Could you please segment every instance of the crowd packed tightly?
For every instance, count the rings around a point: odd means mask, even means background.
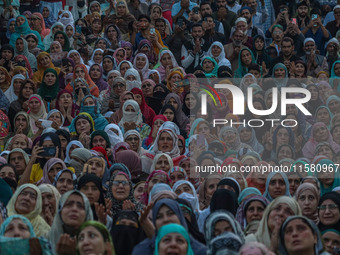
[[[201,0],[0,0],[0,254],[107,255],[237,255],[300,255],[340,255],[340,1],[300,0]],[[242,92],[251,101],[235,99],[233,89],[217,88],[215,84],[225,84]],[[235,109],[244,106],[244,115],[235,114]],[[213,125],[216,119],[226,121],[223,125]],[[205,171],[211,167],[228,171]],[[282,96],[287,97],[290,103],[283,104]],[[306,99],[303,104],[291,104]],[[282,171],[262,171],[269,168]],[[201,98],[208,98],[205,106]]]

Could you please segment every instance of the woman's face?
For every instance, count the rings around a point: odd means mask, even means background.
[[[166,54],[162,54],[164,55],[162,56],[160,61],[162,66],[163,66],[165,69],[168,65],[171,70],[173,67],[173,65],[171,57],[169,53],[164,53]]]
[[[188,194],[194,195],[194,194],[191,188],[188,184],[181,184],[175,191],[175,192],[178,196],[183,193],[190,193]],[[172,179],[173,183],[175,183],[180,180],[184,180],[185,178],[183,173],[178,171],[171,173],[170,178]]]
[[[322,122],[326,124],[327,125],[329,124],[330,120],[330,115],[327,109],[325,108],[321,108],[316,114],[316,118],[317,122]]]
[[[14,93],[18,96],[20,92],[20,88],[22,83],[22,80],[20,79],[15,79],[13,83]]]
[[[333,158],[333,152],[331,148],[327,145],[323,145],[325,146],[321,146],[318,148],[317,155],[321,155],[325,156],[330,159],[332,160]]]
[[[152,188],[155,184],[162,183],[166,183],[166,178],[164,176],[160,175],[157,175],[153,176],[149,182],[147,193],[148,191],[148,195],[152,189]]]
[[[300,185],[300,178],[298,174],[293,174],[293,173],[288,175],[289,186],[289,190],[292,197],[294,195],[297,189]]]
[[[122,76],[123,77],[124,77],[127,70],[130,69],[130,65],[129,64],[124,62],[125,63],[121,64],[120,68],[120,72]]]
[[[127,59],[130,59],[132,55],[132,49],[129,47],[124,47],[126,54]]]
[[[102,63],[103,57],[103,53],[101,51],[97,50],[94,55],[93,59],[95,63],[100,64]],[[98,65],[97,67],[99,68]]]
[[[75,70],[76,79],[77,78],[83,78],[84,80],[85,76],[85,72],[81,67],[77,67]]]
[[[105,40],[99,40],[97,44],[97,48],[99,48],[103,50],[105,50],[107,48],[107,44],[106,44]]]
[[[287,217],[295,215],[294,211],[286,204],[285,203],[281,203],[277,205],[270,211],[270,212],[268,216],[268,226],[271,233],[275,228],[277,225],[281,226],[284,221],[285,221]]]
[[[179,219],[178,217],[168,206],[164,205],[162,206],[161,206],[156,216],[156,222],[155,220],[156,229],[159,230],[160,228],[161,227],[168,224],[173,223],[181,224]]]
[[[78,119],[76,122],[76,129],[78,134],[86,133],[86,134],[90,135],[91,131],[91,125],[89,121],[85,119]]]
[[[231,143],[235,142],[237,137],[234,131],[230,130],[228,131],[227,131],[223,133],[223,137],[224,141],[226,141],[231,144]]]
[[[5,231],[4,236],[7,237],[22,238],[22,239],[31,237],[30,232],[28,227],[22,220],[18,218],[14,218],[8,225]]]
[[[17,148],[24,149],[28,148],[28,145],[26,141],[23,137],[20,137],[16,139],[12,146],[12,150],[13,149]]]
[[[161,11],[160,8],[156,7],[155,6],[152,10],[151,15],[152,20],[156,21],[155,20],[162,17]]]
[[[338,64],[335,64],[334,69],[334,71],[336,76],[340,76],[340,63],[336,63]]]
[[[143,82],[142,89],[142,90],[144,97],[152,97],[153,93],[152,88],[153,88],[151,84],[148,82],[144,83]]]
[[[9,26],[9,29],[11,33],[14,33],[15,31],[15,21],[12,21]]]
[[[322,235],[323,242],[325,246],[327,252],[331,254],[333,253],[335,247],[336,248],[340,249],[340,235],[332,231],[328,231]]]
[[[34,210],[36,205],[38,195],[36,191],[34,189],[30,188],[25,188],[18,196],[15,203],[15,209],[17,213],[23,215],[28,214]]]
[[[240,132],[240,136],[241,142],[247,143],[246,142],[250,141],[251,137],[252,137],[252,133],[250,129],[248,128],[243,128]]]
[[[285,229],[284,236],[284,241],[285,247],[289,255],[290,254],[295,254],[298,252],[308,251],[311,252],[310,254],[314,253],[314,246],[317,242],[317,238],[316,234],[313,233],[311,229],[303,220],[299,219],[295,219],[290,221],[287,225]]]
[[[82,187],[81,187],[80,191],[85,194],[89,201],[92,206],[96,201],[97,203],[100,197],[100,191],[97,186],[96,186],[94,182],[88,182]]]
[[[56,82],[57,78],[54,73],[49,72],[45,74],[44,78],[44,82],[45,82],[47,86],[53,86]]]
[[[131,150],[135,151],[136,153],[140,147],[140,140],[138,136],[133,134],[131,135],[129,135],[125,140],[130,146]]]
[[[134,190],[134,198],[137,200],[135,201],[140,201],[142,197],[143,196],[145,183],[141,183],[135,187]]]
[[[37,47],[38,42],[31,37],[29,37],[28,39],[27,37],[28,48],[29,50],[33,49]]]
[[[155,170],[163,170],[165,172],[169,172],[170,170],[170,164],[168,160],[165,156],[160,156],[162,157],[159,157],[155,165]]]
[[[257,220],[261,220],[265,209],[265,207],[263,203],[259,201],[253,201],[252,203],[251,201],[247,209],[246,214],[246,220],[248,224],[253,221]]]
[[[59,34],[55,35],[55,41],[58,41],[63,48],[65,45],[65,39],[63,35],[64,34]]]
[[[77,240],[77,244],[79,251],[80,255],[95,254],[106,254],[106,245],[103,237],[101,233],[96,228],[92,226],[87,226],[89,227],[84,228],[80,233]]]
[[[55,182],[54,181],[54,179],[58,172],[63,169],[63,168],[62,164],[58,163],[57,163],[53,165],[48,172],[48,176],[51,183]]]
[[[32,113],[37,114],[39,112],[41,105],[39,101],[37,99],[33,98],[29,101],[29,107]]]
[[[296,74],[300,77],[302,77],[303,76],[305,72],[305,68],[303,64],[299,63],[298,62],[295,66],[295,74]]]
[[[336,100],[333,100],[329,102],[328,106],[331,112],[334,113],[338,112],[339,111],[340,101]]]
[[[176,100],[174,99],[176,98],[170,98],[168,102],[168,104],[169,104],[173,106],[175,110],[177,110],[179,105],[178,104]]]
[[[18,27],[19,27],[23,24],[25,23],[25,18],[23,17],[17,17],[16,22]]]
[[[210,73],[213,71],[214,67],[214,63],[208,59],[205,59],[202,66],[205,72]]]
[[[124,59],[125,54],[123,50],[119,50],[116,55],[116,60],[119,62],[123,61]]]
[[[174,143],[173,139],[169,133],[167,132],[162,132],[160,135],[158,142],[158,149],[163,152],[171,152],[172,148],[173,150]]]
[[[66,27],[66,31],[65,32],[66,34],[70,39],[73,35],[73,31],[74,33],[73,28],[73,27],[69,25]]]
[[[318,99],[319,94],[317,88],[313,86],[312,86],[307,89],[310,91],[311,95],[311,101],[314,101]]]
[[[287,189],[285,182],[283,178],[280,174],[277,174],[273,176],[269,183],[268,190],[268,191],[270,195],[273,199],[277,198],[277,197],[285,195],[286,191],[286,187]]]
[[[297,200],[298,204],[299,204],[302,211],[302,215],[307,216],[305,217],[311,216],[315,213],[317,209],[318,203],[317,199],[314,194],[311,190],[306,190],[300,193],[299,196]]]
[[[197,133],[200,134],[204,135],[206,138],[210,133],[210,129],[207,123],[204,123],[200,124],[197,130]]]
[[[106,72],[108,72],[113,69],[113,63],[109,58],[105,58],[103,61],[103,70]],[[114,77],[111,75],[115,74],[115,75],[117,74],[113,73],[109,76],[112,77]],[[110,79],[109,77],[108,80]]]
[[[167,117],[168,121],[173,121],[175,117],[175,115],[173,111],[169,108],[167,108],[163,113],[164,116]]]
[[[11,179],[15,181],[15,182],[17,181],[16,178],[15,170],[11,167],[10,166],[7,166],[3,167],[0,171],[0,178],[4,178],[6,177]]]
[[[86,217],[85,204],[83,198],[78,194],[75,193],[70,195],[68,199],[66,201],[61,211],[61,218],[64,224],[68,226],[70,226],[76,229],[78,229],[84,222]]]
[[[113,197],[118,200],[121,201],[125,200],[129,195],[131,189],[130,188],[129,182],[125,176],[123,175],[117,175],[114,180],[113,182],[112,189]]]
[[[207,182],[205,194],[206,194],[206,197],[211,198],[214,193],[215,192],[217,188],[217,184],[219,183],[220,179],[216,178],[212,179],[209,179]]]
[[[149,76],[150,78],[151,79],[157,84],[161,83],[160,82],[160,78],[158,74],[157,73],[153,73]],[[156,92],[155,90],[154,92]]]
[[[221,54],[222,50],[219,46],[215,45],[212,47],[212,51],[213,57],[217,58],[215,57],[217,57]]]
[[[111,41],[115,38],[117,38],[117,32],[114,28],[114,27],[111,26],[107,31],[107,36],[110,41]]]
[[[39,60],[41,61],[39,61],[42,66],[42,67],[47,68],[50,66],[51,62],[51,60],[49,56],[46,55],[44,56]]]
[[[74,52],[70,54],[70,58],[74,61],[75,65],[80,64],[81,64],[81,61],[79,53],[75,52]]]
[[[72,97],[69,93],[66,93],[62,94],[59,98],[59,105],[61,106],[68,107],[71,103],[72,105]]]
[[[159,255],[174,254],[183,255],[187,254],[188,244],[186,240],[181,234],[177,233],[169,233],[163,237],[159,243],[158,249],[159,251]]]
[[[335,202],[330,199],[326,199],[328,200],[323,201],[319,208],[319,217],[322,224],[326,225],[326,226],[335,224],[339,221],[340,217],[340,212],[338,207],[335,203]]]
[[[117,11],[117,15],[120,16],[124,16],[126,13],[126,6],[124,5],[119,5],[119,7],[118,5],[116,9]]]
[[[92,174],[94,174],[101,178],[103,174],[104,165],[103,161],[98,158],[93,158],[87,161],[88,167],[88,172]],[[93,145],[94,147],[96,146],[94,145]]]
[[[247,50],[243,50],[241,54],[241,60],[244,66],[249,66],[252,62],[252,58],[251,53]]]
[[[334,128],[332,134],[334,140],[338,145],[340,142],[340,126],[338,126]]]
[[[118,84],[117,82],[113,88],[114,93],[119,96],[125,91],[126,91],[126,85],[120,82],[118,82]],[[131,95],[129,94],[125,96],[129,97],[129,99],[133,99]],[[128,100],[127,98],[125,101]]]
[[[100,21],[97,20],[95,21],[91,24],[92,31],[98,34],[99,33],[102,31],[102,26]]]
[[[56,112],[52,114],[51,115],[48,119],[48,120],[53,121],[55,121],[58,125],[59,127],[62,126],[63,122],[62,124],[62,118],[61,113],[57,112]]]
[[[57,179],[56,187],[60,194],[62,195],[68,191],[73,190],[74,188],[74,181],[73,181],[71,173],[70,173],[66,171],[60,175],[58,181]]]
[[[322,126],[315,128],[313,134],[314,139],[318,142],[325,141],[328,139],[328,131],[326,127],[325,126]]]
[[[51,45],[50,50],[51,53],[58,53],[62,52],[62,49],[60,44],[56,43],[55,43]]]
[[[18,52],[23,52],[24,50],[24,43],[22,39],[17,39],[16,42],[16,48]]]
[[[277,148],[282,145],[290,143],[289,142],[289,134],[287,129],[283,128],[282,127],[279,131],[278,129],[277,136]]]
[[[27,120],[23,115],[19,115],[15,120],[15,125],[18,129],[20,126],[22,130],[25,130],[27,127]]]
[[[281,68],[276,68],[278,69],[275,69],[274,73],[274,77],[278,79],[279,79],[285,78],[286,73],[285,69]]]
[[[51,212],[52,216],[54,216],[56,212],[56,199],[54,195],[51,193],[46,192],[42,193],[42,211],[45,212],[46,212],[47,207],[50,212]]]
[[[6,76],[4,72],[0,70],[0,84],[3,83],[7,82],[6,81]]]
[[[289,146],[282,146],[279,151],[278,154],[278,161],[279,161],[286,158],[291,158],[292,160],[293,156],[292,152]]]
[[[186,96],[185,100],[185,104],[187,107],[187,108],[191,110],[195,108],[197,104],[197,101],[195,97],[190,93]]]
[[[146,58],[143,56],[138,56],[136,59],[136,66],[138,70],[142,70],[146,64]]]
[[[94,80],[99,80],[101,76],[101,71],[99,66],[98,65],[94,65],[91,69],[90,73],[90,77]]]

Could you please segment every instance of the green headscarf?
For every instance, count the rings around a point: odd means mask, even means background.
[[[249,48],[244,48],[239,52],[238,61],[238,67],[234,74],[234,78],[241,78],[248,73],[248,68],[244,66],[243,66],[241,58],[242,54],[242,53],[244,50],[248,50],[251,55],[252,59],[252,62],[250,63],[255,63],[255,58],[252,52]]]
[[[70,43],[68,37],[65,32],[61,31],[57,31],[54,35],[53,39],[55,40],[55,39],[58,34],[62,34],[64,38],[65,42],[64,46],[62,48],[63,51],[69,52],[72,48],[70,47]]]
[[[44,71],[43,78],[42,82],[38,91],[38,93],[41,97],[43,99],[47,96],[51,96],[52,100],[56,98],[58,94],[59,90],[59,82],[58,75],[56,70],[52,68],[49,68]],[[54,84],[52,86],[48,86],[45,82],[44,79],[47,73],[52,73],[56,76],[56,80]]]
[[[185,228],[182,226],[178,224],[171,223],[163,226],[159,229],[156,239],[155,250],[154,255],[158,255],[159,253],[158,247],[163,237],[168,234],[173,233],[177,233],[183,236],[187,242],[188,246],[187,247],[187,251],[186,255],[194,255],[194,253],[191,247],[191,245],[189,235]]]
[[[210,73],[206,73],[204,70],[204,73],[207,78],[213,77],[217,77],[218,68],[218,64],[212,57],[206,56],[202,58],[201,65],[203,69],[203,64],[204,60],[208,59],[209,60],[212,62],[213,62],[214,66],[214,68]]]

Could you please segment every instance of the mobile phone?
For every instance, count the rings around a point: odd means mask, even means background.
[[[291,20],[292,24],[295,24],[296,26],[297,22],[297,19],[296,18],[292,18],[292,22]]]
[[[46,128],[50,128],[53,122],[53,121],[41,119],[38,120],[41,122],[43,128],[45,129]]]
[[[150,34],[155,34],[155,28],[150,28]]]
[[[280,13],[282,13],[287,9],[283,8],[281,10],[280,8]]]
[[[204,146],[205,144],[205,136],[203,134],[199,134],[196,141],[197,146]]]
[[[184,79],[186,80],[182,80],[175,82],[175,83],[177,87],[183,87],[191,85],[190,84],[190,80],[188,79]]]
[[[199,12],[199,8],[197,7],[195,7],[191,10],[196,14],[200,13]]]
[[[39,153],[39,156],[48,157],[55,156],[56,152],[56,147],[47,147],[42,149],[45,150],[41,153]]]
[[[316,14],[312,14],[312,20],[314,20],[318,18],[318,15]]]
[[[82,29],[81,26],[77,25],[76,26],[76,32],[80,34],[82,33]]]
[[[182,27],[183,25],[183,18],[182,17],[177,19],[179,20],[177,22],[179,27]]]

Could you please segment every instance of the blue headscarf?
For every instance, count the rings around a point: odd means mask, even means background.
[[[315,116],[317,115],[318,111],[324,108],[327,110],[330,116],[330,120],[328,124],[327,123],[327,128],[330,129],[331,129],[331,124],[333,116],[333,115],[328,107],[324,105],[322,105],[318,107],[315,111]],[[319,122],[321,121],[316,121]]]
[[[219,67],[217,62],[212,57],[206,56],[202,58],[201,65],[203,69],[203,64],[204,60],[208,59],[209,60],[214,64],[214,66],[213,70],[209,73],[208,73],[204,71],[205,76],[208,78],[213,77],[217,77],[217,75],[218,67]]]
[[[30,221],[25,217],[24,216],[15,214],[9,217],[1,224],[0,229],[0,236],[4,236],[6,229],[11,222],[15,219],[21,219],[28,228],[30,233],[30,237],[36,237],[36,235],[34,231],[33,227]]]
[[[248,73],[248,68],[243,66],[242,61],[242,57],[241,59],[242,53],[245,49],[246,50],[250,53],[252,58],[252,62],[250,63],[255,63],[255,59],[253,54],[251,50],[248,48],[244,48],[239,52],[238,61],[238,67],[234,74],[234,78],[238,78],[240,79],[245,76],[244,75]]]
[[[288,83],[288,71],[286,67],[283,63],[277,63],[273,68],[272,73],[272,77],[274,82],[278,88],[286,87],[287,81]],[[284,78],[279,80],[276,78],[275,77],[275,70],[279,68],[281,68],[285,70],[285,76]]]
[[[238,199],[238,203],[241,204],[241,203],[244,199],[245,198],[250,195],[257,195],[261,196],[262,195],[260,191],[257,188],[253,187],[247,187],[249,188],[245,188],[239,195]]]
[[[335,65],[339,63],[340,63],[340,60],[338,60],[334,62],[332,66],[330,79],[329,82],[329,83],[332,87],[334,90],[334,81],[336,80],[340,80],[340,76],[337,76],[335,73],[334,68],[335,70]],[[337,91],[340,92],[340,86],[337,86]]]
[[[77,176],[69,169],[62,169],[64,170],[60,170],[57,174],[54,179],[53,186],[57,187],[56,186],[57,182],[61,175],[65,172],[67,172],[71,174],[74,184],[75,187],[77,180]]]
[[[43,9],[46,8],[49,10],[50,15],[46,18],[44,18],[44,20],[46,28],[50,28],[56,21],[57,23],[57,21],[53,14],[52,8],[50,6],[42,5],[40,7],[40,11],[41,15],[43,13]]]
[[[289,183],[288,178],[286,174],[281,172],[270,172],[268,176],[266,182],[266,187],[264,195],[263,193],[263,197],[264,197],[270,201],[270,202],[274,200],[269,193],[269,184],[271,180],[275,175],[279,174],[284,180],[286,188],[285,196],[291,197],[290,196],[289,187]]]
[[[83,99],[80,106],[80,112],[85,112],[91,115],[92,119],[94,120],[95,126],[95,130],[104,130],[107,125],[109,124],[105,117],[101,115],[100,110],[100,106],[97,99],[92,95],[88,95],[83,98]],[[94,100],[95,104],[94,106],[84,106],[84,103],[87,98],[88,98],[90,97]]]
[[[10,26],[11,22],[16,21],[16,18],[12,18],[8,21],[7,26],[6,36],[9,40],[12,34],[10,31]]]
[[[333,168],[334,176],[334,180],[332,186],[328,188],[325,187],[321,181],[320,182],[320,196],[322,196],[326,193],[330,192],[335,188],[339,186],[340,186],[340,179],[339,170],[335,171],[337,168],[337,167],[332,160],[328,159],[323,159],[319,161],[316,166],[316,169],[324,169],[323,166],[327,166],[326,165]],[[316,172],[316,177],[318,177],[318,172]]]

